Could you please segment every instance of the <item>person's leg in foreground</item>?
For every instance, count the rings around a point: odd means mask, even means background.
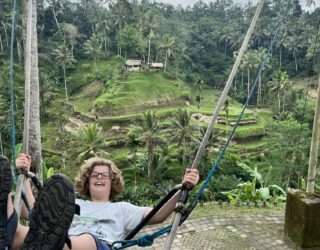
[[[53,175],[50,179],[45,182],[42,190],[40,190],[35,202],[33,209],[30,216],[30,225],[29,230],[20,249],[63,249],[65,243],[68,238],[68,230],[71,224],[75,210],[75,196],[73,186],[70,180],[66,177],[62,175]]]
[[[12,178],[9,160],[5,157],[0,155],[0,249],[11,249],[14,235],[16,230],[17,224],[17,218],[16,213],[13,212],[13,208],[10,194],[12,186]]]

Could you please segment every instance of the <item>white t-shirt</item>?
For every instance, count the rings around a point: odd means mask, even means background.
[[[76,203],[80,206],[80,215],[75,215],[71,226],[69,230],[69,235],[74,236],[85,233],[90,233],[102,240],[110,243],[117,240],[121,240],[133,229],[140,223],[143,218],[144,213],[147,208],[145,207],[139,207],[126,202],[95,202],[86,200],[76,199]]]

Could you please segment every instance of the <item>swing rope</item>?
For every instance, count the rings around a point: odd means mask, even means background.
[[[15,162],[16,157],[15,138],[15,130],[14,109],[14,82],[13,63],[13,59],[14,41],[15,25],[16,13],[16,0],[13,0],[12,19],[11,39],[10,42],[10,63],[9,67],[10,67],[9,71],[10,77],[10,117],[11,137],[12,149],[13,169],[13,173],[15,177],[15,181],[17,181],[16,167]]]
[[[281,19],[275,32],[269,48],[262,64],[260,67],[258,74],[252,86],[246,101],[244,105],[242,110],[239,115],[237,121],[230,134],[222,150],[217,159],[213,165],[206,179],[201,186],[196,195],[186,210],[186,211],[179,222],[179,226],[186,220],[198,202],[202,193],[211,180],[215,173],[218,165],[224,156],[225,152],[231,141],[237,128],[239,125],[244,113],[248,106],[253,96],[255,90],[259,82],[259,78],[264,70],[266,64],[270,58],[276,41],[281,30],[289,9],[290,4],[290,0],[288,0],[286,7],[284,11]],[[136,245],[144,247],[152,245],[154,239],[162,235],[171,231],[172,226],[168,226],[164,228],[157,231],[153,234],[147,234],[134,240],[130,240],[116,241],[112,244],[112,249],[124,249],[124,248]]]
[[[25,105],[24,118],[23,149],[23,153],[28,154],[29,152],[29,131],[30,109],[30,92],[31,70],[31,58],[32,28],[32,0],[28,0],[27,29],[26,49],[25,70]],[[20,217],[22,202],[21,196],[23,192],[25,186],[25,182],[26,178],[30,176],[31,177],[35,175],[27,173],[29,172],[25,172],[19,175],[17,184],[16,189],[16,193],[14,201],[14,207],[19,218]]]

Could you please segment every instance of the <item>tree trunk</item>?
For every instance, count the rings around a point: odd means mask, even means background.
[[[60,30],[60,26],[58,22],[57,17],[53,6],[52,9],[52,10],[55,22],[57,26],[58,30]]]
[[[2,145],[2,140],[1,131],[0,133],[0,144],[1,154],[4,155],[3,144]]]
[[[259,79],[258,90],[257,99],[257,103],[258,107],[260,107],[262,96],[262,77],[260,74]]]
[[[22,55],[21,57],[22,54],[21,49],[21,45],[19,40],[17,39],[16,38],[17,47],[18,59],[20,63],[22,60]]]
[[[65,89],[65,91],[66,101],[68,105],[68,93],[67,88],[66,73],[66,67],[64,64],[63,69],[64,83]]]
[[[30,153],[32,157],[32,166],[36,171],[37,175],[41,182],[43,181],[42,174],[42,163],[41,144],[40,121],[40,105],[39,82],[38,59],[38,55],[37,24],[37,7],[36,0],[32,0],[33,9],[32,22],[32,36],[31,59],[31,70],[30,93],[30,128],[29,132],[30,140]]]
[[[250,69],[248,68],[247,72],[248,76],[248,80],[247,91],[248,92],[247,96],[249,96],[250,90]]]
[[[285,101],[286,95],[285,91],[284,89],[283,96],[283,105],[282,110],[284,113],[285,109],[286,99]]]
[[[295,62],[295,67],[297,73],[298,71],[298,69],[297,58],[298,57],[294,56]]]
[[[227,39],[225,39],[225,49],[224,53],[226,56],[227,50]]]
[[[241,82],[241,86],[244,91],[244,72],[242,69]]]
[[[0,35],[0,44],[1,54],[3,54],[4,48],[3,50],[3,46],[1,34]]]
[[[148,50],[148,57],[147,62],[149,66],[150,61],[150,57],[151,43],[151,39],[149,34],[149,37]]]
[[[107,34],[105,28],[104,30],[104,50],[106,56],[107,54]]]
[[[8,37],[7,30],[4,24],[3,27],[5,35],[5,40],[7,47],[8,49],[9,47],[9,42]]]
[[[168,56],[167,51],[165,57],[165,61],[164,70],[166,71],[167,64],[167,60]]]
[[[279,89],[277,94],[278,96],[278,108],[280,114],[281,111],[281,104],[280,95],[280,91]]]
[[[282,63],[282,46],[280,46],[280,51],[279,55],[280,53],[279,60],[279,68],[281,71]]]
[[[95,75],[97,75],[97,66],[96,57],[93,58],[95,70]]]
[[[316,108],[314,118],[313,128],[311,145],[310,152],[309,165],[308,169],[307,190],[305,190],[309,193],[314,193],[314,189],[316,174],[317,167],[318,149],[319,146],[320,124],[320,75],[319,73],[318,90],[318,92],[316,104]]]

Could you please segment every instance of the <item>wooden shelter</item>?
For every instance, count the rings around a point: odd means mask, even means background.
[[[126,65],[126,69],[129,71],[139,71],[142,67],[142,65],[141,60],[129,59],[127,59],[125,65]]]
[[[150,68],[156,70],[160,70],[164,68],[164,67],[163,63],[151,63],[150,66]]]

